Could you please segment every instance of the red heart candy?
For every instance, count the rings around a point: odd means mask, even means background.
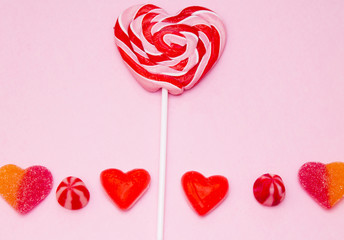
[[[102,172],[100,178],[101,178],[101,182],[105,190],[110,197],[116,204],[120,209],[125,210],[129,209],[143,194],[149,186],[150,180],[150,175],[146,170],[142,169],[135,169],[126,173],[124,173],[117,169],[107,169]]]
[[[220,56],[224,48],[226,35],[224,25],[216,14],[212,11],[206,8],[198,6],[187,7],[176,15],[170,15],[162,9],[152,4],[138,5],[129,8],[120,15],[115,26],[115,41],[121,55],[125,63],[138,82],[149,91],[156,91],[161,88],[165,88],[172,94],[180,94],[186,89],[190,89],[201,80],[204,75],[212,68]]]
[[[198,214],[202,216],[206,215],[209,211],[213,209],[221,203],[224,199],[228,191],[229,186],[228,181],[225,177],[217,175],[206,178],[201,174],[195,171],[191,171],[184,174],[182,178],[182,185],[185,193],[189,201]]]

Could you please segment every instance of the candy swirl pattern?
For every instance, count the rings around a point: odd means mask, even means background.
[[[84,207],[88,204],[90,198],[90,194],[86,186],[82,180],[78,178],[70,176],[69,176],[62,181],[57,188],[56,193],[56,197],[58,202],[61,206],[71,210],[76,210],[80,209]]]
[[[176,15],[172,16],[168,14],[162,9],[154,5],[148,4],[144,5],[133,6],[124,11],[119,17],[114,28],[115,36],[115,42],[124,61],[138,82],[148,91],[155,92],[161,88],[165,88],[172,94],[177,95],[183,93],[184,90],[191,89],[213,66],[220,56],[224,48],[226,36],[224,25],[216,14],[212,11],[206,8],[198,6],[187,7]]]
[[[261,176],[255,181],[253,188],[253,192],[255,197],[257,201],[263,205],[268,206],[275,206],[279,204],[284,200],[285,196],[285,192],[286,192],[284,184],[281,177],[277,175],[273,174],[265,174]]]

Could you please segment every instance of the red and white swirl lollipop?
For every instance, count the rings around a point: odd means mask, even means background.
[[[153,92],[162,89],[161,133],[160,144],[159,187],[158,216],[158,240],[163,239],[164,200],[165,184],[166,152],[168,93],[179,95],[185,90],[190,89],[198,83],[202,78],[214,65],[220,56],[224,48],[226,36],[224,25],[216,14],[212,11],[206,8],[197,6],[187,7],[175,15],[170,15],[162,9],[152,4],[140,5],[131,7],[124,11],[119,17],[114,28],[116,45],[125,63],[137,81],[147,90]]]
[[[149,91],[156,91],[162,88],[167,89],[169,93],[177,95],[182,93],[184,89],[190,89],[211,69],[220,56],[223,50],[226,36],[224,27],[218,16],[212,11],[204,7],[194,6],[186,8],[176,15],[172,16],[167,13],[162,9],[151,4],[134,6],[124,11],[119,17],[114,28],[115,30],[116,44],[123,59],[136,79],[143,87]]]

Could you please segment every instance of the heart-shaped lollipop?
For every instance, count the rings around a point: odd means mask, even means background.
[[[177,95],[182,93],[184,89],[190,89],[211,69],[220,56],[223,50],[226,36],[224,27],[218,16],[212,11],[206,8],[197,6],[188,7],[184,9],[176,15],[170,15],[162,9],[151,4],[134,6],[124,11],[119,17],[114,28],[115,30],[116,44],[123,59],[138,82],[148,91],[156,91],[162,88],[168,89],[169,93]]]
[[[159,185],[157,233],[157,239],[163,239],[165,182],[167,123],[168,93],[176,95],[183,93],[184,90],[190,89],[201,80],[204,75],[212,68],[220,56],[224,48],[226,36],[224,25],[216,14],[212,11],[206,8],[198,6],[187,7],[175,15],[170,15],[162,9],[152,4],[132,6],[125,11],[119,16],[114,28],[116,45],[125,63],[138,82],[147,90],[152,92],[162,89],[160,147],[159,174]]]

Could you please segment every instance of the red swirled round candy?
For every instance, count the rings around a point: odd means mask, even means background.
[[[273,174],[265,174],[261,176],[255,181],[253,188],[253,192],[255,197],[257,201],[263,205],[268,206],[275,206],[279,204],[284,200],[285,196],[285,187],[281,177],[277,175]]]
[[[216,14],[212,11],[206,8],[197,6],[188,7],[184,9],[176,15],[171,16],[162,9],[154,5],[149,4],[145,5],[139,5],[131,7],[124,11],[119,17],[114,28],[116,44],[124,61],[138,82],[146,89],[153,92],[163,88],[167,89],[172,94],[180,94],[186,89],[192,88],[213,66],[220,56],[223,50],[226,36],[224,25]]]
[[[56,197],[59,204],[63,207],[71,210],[75,210],[80,209],[84,207],[88,204],[90,198],[90,194],[86,186],[82,180],[78,178],[70,176],[66,178],[62,180],[62,181],[57,188],[56,193]]]

